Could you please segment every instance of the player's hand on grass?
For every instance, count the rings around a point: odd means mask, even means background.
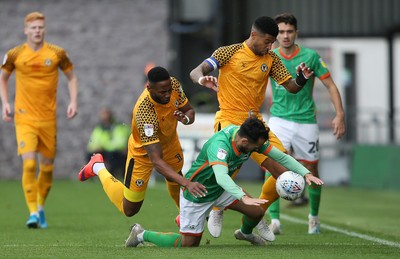
[[[203,76],[199,78],[198,82],[199,84],[215,91],[216,92],[218,92],[219,91],[218,86],[218,81],[216,77],[212,76]]]
[[[256,198],[252,198],[246,195],[242,197],[241,200],[244,204],[249,205],[260,206],[258,205],[264,204],[268,202],[268,200]]]
[[[186,187],[189,192],[195,197],[205,197],[207,193],[207,190],[205,186],[197,182],[189,182]]]
[[[308,185],[312,185],[310,184],[315,183],[317,185],[322,185],[325,183],[322,180],[317,177],[314,176],[310,173],[309,173],[305,175],[305,179]]]

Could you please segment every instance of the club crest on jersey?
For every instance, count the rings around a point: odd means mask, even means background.
[[[219,148],[217,154],[217,158],[222,160],[226,158],[227,152],[227,151],[221,148]]]
[[[45,59],[44,64],[47,66],[51,66],[52,62],[52,60],[50,59]]]
[[[177,107],[178,109],[179,104],[179,101],[177,100],[176,99],[174,104],[176,109]]]
[[[266,64],[262,64],[261,67],[262,72],[266,72],[268,70],[268,66]]]
[[[144,124],[144,132],[147,137],[151,137],[154,133],[154,125],[152,124]]]
[[[135,181],[135,183],[137,187],[141,187],[144,183],[145,182],[141,179],[139,179]]]

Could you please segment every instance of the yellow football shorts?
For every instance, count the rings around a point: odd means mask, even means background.
[[[125,176],[124,181],[125,188],[124,189],[124,197],[128,200],[132,202],[139,202],[144,200],[149,180],[154,168],[148,156],[134,157],[128,150],[128,156],[126,164]],[[182,149],[178,153],[165,154],[163,160],[171,166],[177,173],[181,172],[184,163]]]
[[[40,121],[16,120],[15,123],[16,137],[18,148],[18,155],[24,154],[28,152],[39,152],[44,156],[48,158],[54,158],[56,153],[56,120],[48,121]]]

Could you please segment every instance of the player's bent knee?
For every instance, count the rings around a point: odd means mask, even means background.
[[[192,236],[182,235],[181,246],[184,247],[198,247],[200,245],[201,237],[202,236]]]
[[[123,212],[126,217],[131,217],[135,215],[140,211],[143,201],[139,202],[130,202],[124,199],[123,204]]]

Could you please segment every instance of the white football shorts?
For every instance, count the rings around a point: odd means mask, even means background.
[[[180,233],[184,235],[185,234],[200,234],[204,232],[204,227],[206,219],[210,212],[213,207],[218,207],[222,209],[226,208],[237,200],[234,196],[225,191],[217,200],[211,202],[201,203],[195,203],[188,200],[183,197],[183,192],[181,188],[180,193]]]
[[[314,163],[319,160],[319,129],[317,124],[303,124],[286,120],[281,118],[275,117],[271,117],[267,125],[278,138],[280,140],[287,151],[292,151],[292,156],[298,160],[303,162]]]

